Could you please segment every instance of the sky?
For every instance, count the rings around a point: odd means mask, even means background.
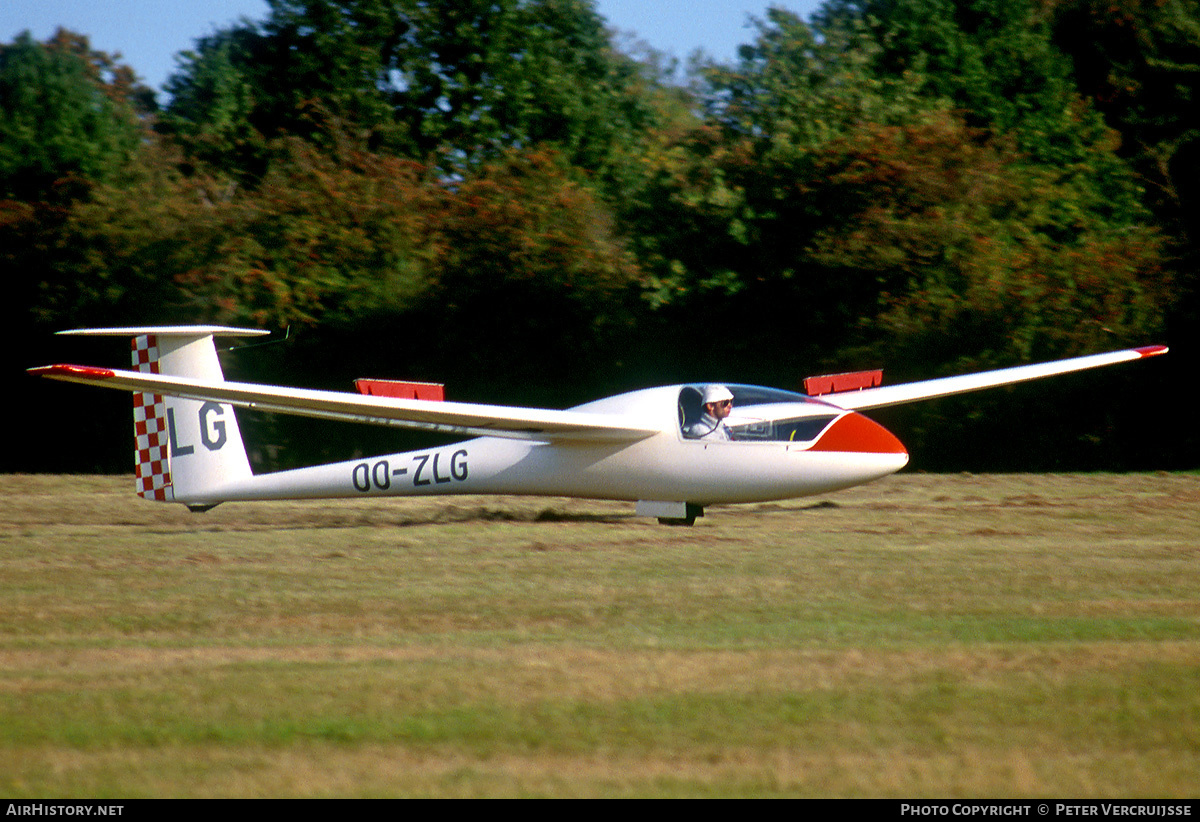
[[[245,17],[255,21],[265,18],[268,8],[265,0],[84,0],[0,0],[0,42],[9,43],[22,31],[29,30],[36,40],[46,40],[60,26],[89,36],[93,49],[120,53],[126,63],[151,87],[159,89],[176,66],[175,54],[190,48],[196,39]],[[597,8],[610,27],[622,33],[632,33],[652,47],[684,60],[698,48],[719,61],[733,61],[738,46],[753,39],[747,23],[749,16],[763,17],[769,5],[784,7],[806,18],[819,6],[819,0],[598,0]]]

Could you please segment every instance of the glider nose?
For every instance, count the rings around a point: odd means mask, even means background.
[[[856,412],[849,412],[836,420],[832,425],[827,428],[818,440],[809,450],[818,451],[881,455],[891,455],[895,458],[904,457],[897,468],[908,462],[908,453],[903,444],[889,431],[881,425]]]

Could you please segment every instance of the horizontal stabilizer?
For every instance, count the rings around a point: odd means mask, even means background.
[[[268,335],[270,331],[262,329],[251,329],[212,325],[186,325],[182,326],[147,326],[104,328],[74,329],[57,332],[58,336],[110,336],[133,337],[144,335],[156,335],[160,337],[200,337],[208,335],[224,337],[244,337]]]

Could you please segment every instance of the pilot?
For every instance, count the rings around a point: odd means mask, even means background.
[[[732,439],[731,432],[723,420],[731,414],[733,403],[733,395],[725,385],[711,384],[703,387],[702,394],[703,414],[696,422],[684,427],[684,436],[691,439],[702,439],[716,441],[727,441]]]

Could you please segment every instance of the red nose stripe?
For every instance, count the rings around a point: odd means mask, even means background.
[[[902,443],[890,432],[882,426],[857,413],[849,413],[835,421],[809,450],[815,451],[906,454],[906,450]]]

